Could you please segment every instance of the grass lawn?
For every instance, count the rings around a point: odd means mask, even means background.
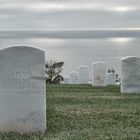
[[[121,94],[119,86],[111,86],[102,88],[100,87],[92,87],[89,85],[47,85],[47,132],[44,134],[35,134],[25,135],[27,134],[22,135],[14,133],[0,134],[0,140],[59,140],[140,140],[140,95],[133,94]]]

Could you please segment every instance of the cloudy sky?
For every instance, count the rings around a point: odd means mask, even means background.
[[[72,0],[27,0],[29,1],[21,0],[0,0],[0,47],[3,48],[15,45],[30,45],[38,47],[44,49],[46,52],[46,58],[47,60],[51,59],[65,62],[65,64],[63,73],[66,77],[70,71],[77,70],[79,65],[88,65],[91,69],[91,63],[95,61],[103,61],[107,63],[108,67],[112,67],[116,69],[117,72],[120,72],[120,58],[129,55],[133,55],[140,56],[140,38],[140,0]]]

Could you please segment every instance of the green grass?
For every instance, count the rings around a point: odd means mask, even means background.
[[[99,87],[92,87],[89,85],[47,85],[47,130],[45,134],[35,134],[25,135],[27,134],[22,135],[15,133],[1,134],[0,139],[5,140],[139,140],[140,138],[140,95],[134,94],[121,94],[119,86]]]

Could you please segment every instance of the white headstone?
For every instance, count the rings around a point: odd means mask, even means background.
[[[96,63],[92,63],[92,86],[107,86],[107,79],[106,75],[107,71],[106,68],[106,64],[103,62],[94,62]]]
[[[70,78],[69,77],[65,77],[64,80],[64,84],[70,84]]]
[[[64,81],[60,81],[60,84],[64,84]]]
[[[88,80],[89,82],[89,70],[88,66],[82,65],[84,66],[80,66],[78,69],[78,80],[79,82],[77,83],[82,84],[89,84]]]
[[[91,79],[87,82],[91,85],[92,85],[92,81]]]
[[[116,85],[116,74],[114,73],[107,73],[107,85]]]
[[[19,46],[15,46],[17,47],[12,47],[0,50],[0,132],[7,132],[12,131],[22,133],[36,132],[41,131],[39,132],[44,132],[46,128],[46,95],[45,72],[45,56],[44,51],[41,50],[36,48],[31,47]]]
[[[140,58],[134,56],[130,56],[128,57],[122,58],[121,61],[121,73],[122,75],[121,80],[122,78],[121,85],[121,92],[124,93],[140,93]]]
[[[72,72],[70,72],[70,84],[78,84],[78,73],[74,71]]]

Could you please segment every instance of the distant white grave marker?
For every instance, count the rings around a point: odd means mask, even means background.
[[[64,81],[60,81],[60,84],[64,84]]]
[[[140,93],[140,58],[138,57],[133,56],[129,56],[129,57],[122,58],[121,61],[121,75],[122,73],[121,81],[122,79],[121,84],[121,92],[124,93]]]
[[[96,63],[92,63],[92,86],[107,86],[106,75],[107,71],[106,68],[106,64],[103,62],[94,62]]]
[[[116,74],[114,73],[107,73],[107,85],[116,85]]]
[[[70,72],[70,84],[78,84],[78,73],[74,71],[72,72]]]
[[[87,66],[83,65],[82,67],[81,65],[78,69],[78,78],[79,84],[89,84],[88,80],[89,82],[89,68]]]
[[[70,78],[69,77],[65,77],[64,80],[64,84],[70,84]]]
[[[1,50],[0,51],[0,132],[7,132],[11,131],[18,132],[22,133],[37,132],[39,131],[44,132],[46,128],[46,95],[45,72],[45,56],[44,51],[41,50],[36,48],[30,47],[20,46],[16,46],[18,47],[12,47]]]

